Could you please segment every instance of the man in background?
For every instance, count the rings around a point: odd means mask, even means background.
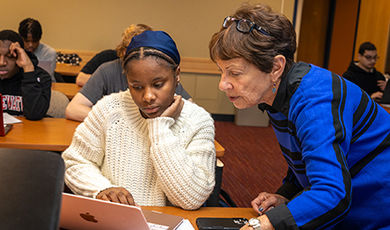
[[[56,67],[56,51],[51,47],[45,44],[40,42],[42,35],[42,28],[40,22],[32,18],[27,18],[20,22],[19,27],[19,35],[23,38],[24,44],[25,49],[35,54],[38,59],[39,63],[38,65],[49,73],[53,82],[55,82],[54,72]]]
[[[49,74],[44,70],[36,65],[38,61],[33,54],[24,50],[22,38],[15,32],[11,30],[2,30],[0,33],[0,93],[2,94],[3,106],[3,111],[13,115],[24,115],[27,119],[34,120],[42,119],[46,114],[49,107],[51,94],[51,82]]]
[[[386,84],[386,78],[379,72],[375,69],[375,65],[378,58],[376,46],[370,42],[364,42],[359,46],[358,61],[356,62],[352,61],[348,69],[343,75],[343,77],[357,85],[369,94],[371,98],[379,100],[382,98],[383,94]]]

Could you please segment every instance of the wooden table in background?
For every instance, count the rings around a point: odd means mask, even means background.
[[[55,90],[64,93],[70,100],[78,93],[81,88],[81,87],[74,83],[67,83],[57,82],[53,82],[52,85],[52,90]]]
[[[64,151],[70,144],[75,130],[79,123],[79,122],[69,120],[62,118],[44,118],[38,121],[30,121],[23,117],[16,117],[22,121],[22,123],[13,124],[12,128],[6,136],[0,138],[0,147],[7,148],[35,149],[39,150],[58,151]]]
[[[198,229],[196,225],[196,219],[199,217],[225,217],[232,218],[230,217],[241,218],[247,218],[248,220],[259,215],[251,208],[235,208],[213,207],[203,207],[198,210],[194,211],[188,211],[175,207],[158,207],[144,206],[141,208],[145,209],[157,211],[168,214],[179,216],[189,220],[195,229]]]
[[[60,75],[71,76],[77,76],[80,71],[83,67],[96,53],[97,52],[91,51],[69,50],[65,49],[57,49],[56,51],[61,53],[66,54],[76,53],[82,59],[80,63],[80,65],[74,65],[62,63],[57,63],[56,66],[55,72],[62,74]]]
[[[22,123],[13,124],[12,128],[6,136],[0,138],[0,147],[5,148],[11,148],[32,149],[54,151],[63,151],[70,145],[75,129],[80,123],[80,122],[69,120],[62,118],[44,118],[38,121],[30,121],[23,117],[16,117],[22,121]],[[223,157],[225,149],[215,140],[216,153],[217,157]]]

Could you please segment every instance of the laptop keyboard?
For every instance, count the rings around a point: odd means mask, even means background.
[[[166,230],[170,227],[169,226],[161,225],[152,223],[148,223],[148,225],[150,229],[151,230]]]

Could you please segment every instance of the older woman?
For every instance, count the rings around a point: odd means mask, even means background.
[[[273,194],[262,192],[252,202],[253,207],[261,216],[251,220],[245,229],[312,229],[333,227],[343,229],[377,229],[390,226],[390,212],[387,208],[390,204],[390,168],[388,164],[390,157],[390,116],[356,85],[326,70],[307,63],[294,63],[293,56],[296,49],[296,44],[294,28],[288,19],[264,6],[243,5],[234,15],[225,18],[222,29],[213,35],[210,44],[210,55],[222,71],[219,89],[224,91],[235,106],[240,109],[258,105],[262,109],[267,111],[289,168],[282,186]]]

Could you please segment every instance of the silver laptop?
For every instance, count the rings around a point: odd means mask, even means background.
[[[151,230],[176,229],[184,219],[182,217],[165,214],[148,210],[143,210],[139,207],[115,203],[66,193],[63,193],[62,200],[62,204],[60,218],[60,225],[61,229],[78,230],[85,230],[89,229],[100,230],[146,230],[153,229]]]

